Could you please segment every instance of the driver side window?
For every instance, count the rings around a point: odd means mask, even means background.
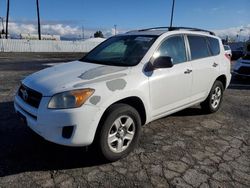
[[[174,64],[182,63],[187,61],[186,50],[183,36],[174,36],[165,40],[161,45],[157,52],[157,56],[168,56],[172,58]]]

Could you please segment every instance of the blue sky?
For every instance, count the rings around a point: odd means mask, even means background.
[[[149,27],[158,26],[169,26],[172,0],[122,0],[56,0],[40,0],[40,11],[42,23],[51,25],[56,24],[63,24],[63,28],[68,26],[76,29],[81,27],[82,25],[86,28],[97,29],[107,29],[112,28],[116,23],[119,30],[124,30]],[[249,9],[250,5],[250,0],[211,0],[207,1],[197,0],[176,0],[174,24],[176,26],[186,26],[197,27],[207,29],[212,29],[221,30],[229,28],[245,26],[250,25],[250,13]],[[10,12],[10,18],[14,23],[31,24],[36,22],[36,0],[10,0],[11,5]],[[0,0],[0,16],[5,16],[6,12],[5,7],[6,0]]]

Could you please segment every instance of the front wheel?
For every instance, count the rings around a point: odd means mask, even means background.
[[[222,102],[224,89],[223,85],[221,81],[216,80],[207,98],[204,102],[201,103],[201,106],[204,111],[208,113],[213,113],[219,110],[220,107]]]
[[[124,104],[115,104],[108,109],[104,123],[100,128],[100,133],[98,139],[98,146],[99,150],[105,159],[109,161],[115,161],[128,155],[135,147],[137,145],[141,130],[141,120],[139,115],[137,111],[132,107],[128,105]]]

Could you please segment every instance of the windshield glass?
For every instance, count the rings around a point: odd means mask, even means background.
[[[156,40],[157,36],[149,36],[128,35],[124,36],[118,36],[112,37],[102,43],[90,52],[84,57],[79,61],[81,61],[100,64],[106,65],[121,66],[133,66],[138,64],[144,56],[154,42]]]

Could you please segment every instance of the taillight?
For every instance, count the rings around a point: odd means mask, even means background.
[[[229,54],[225,53],[225,57],[229,60],[231,61],[231,56]]]

